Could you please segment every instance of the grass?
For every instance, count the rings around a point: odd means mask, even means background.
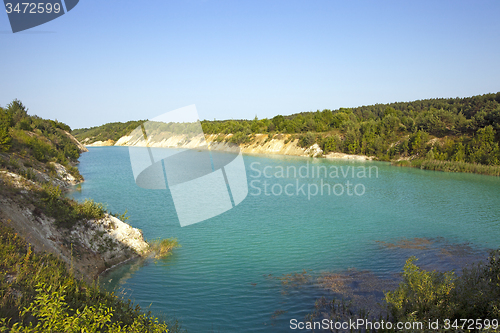
[[[166,332],[166,324],[160,322],[149,313],[143,313],[140,307],[132,304],[130,300],[124,301],[113,294],[100,290],[96,283],[88,284],[74,278],[71,271],[67,269],[65,263],[51,254],[41,253],[35,253],[27,242],[12,229],[0,222],[0,319],[0,332],[98,332]],[[173,333],[178,330],[168,330]]]
[[[428,170],[451,172],[473,173],[494,176],[500,176],[500,166],[496,165],[485,165],[474,163],[470,163],[459,161],[447,161],[424,159],[415,159],[410,161],[406,160],[396,161],[392,162],[392,165],[400,166],[405,167],[413,167]]]
[[[166,257],[170,255],[171,255],[173,249],[176,248],[180,247],[180,245],[177,240],[176,238],[169,238],[167,239],[156,239],[148,242],[150,245],[150,252],[153,254],[155,259],[158,259]]]

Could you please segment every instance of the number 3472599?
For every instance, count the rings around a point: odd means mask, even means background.
[[[61,10],[61,5],[58,3],[53,4],[51,3],[17,3],[14,7],[12,3],[6,3],[6,10],[8,14],[13,13],[26,13],[31,14],[54,13],[58,14]]]

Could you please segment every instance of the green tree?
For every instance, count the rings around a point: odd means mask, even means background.
[[[12,126],[18,122],[22,119],[28,116],[27,112],[28,110],[23,104],[22,102],[16,99],[14,101],[8,104],[6,109],[8,113],[10,113],[12,117],[13,121],[13,122]]]
[[[415,155],[422,155],[425,151],[426,142],[428,139],[429,135],[425,132],[421,130],[410,136],[410,145],[411,153]]]
[[[0,126],[0,150],[3,151],[7,151],[10,149],[11,145],[11,141],[12,139],[9,133],[8,128],[4,126]]]
[[[271,121],[275,125],[275,129],[279,132],[283,131],[285,127],[285,119],[282,115],[278,115],[274,117],[273,117]]]
[[[307,134],[301,136],[299,140],[298,144],[300,147],[307,148],[311,146],[315,143],[316,139],[316,135],[310,132],[309,131]]]
[[[347,112],[339,111],[332,116],[332,120],[330,126],[334,128],[340,128],[343,124],[349,120],[349,114],[345,113]]]
[[[340,137],[336,135],[337,136],[330,136],[326,138],[323,140],[322,149],[325,153],[333,152],[338,151],[338,147],[341,141]]]
[[[473,139],[469,145],[467,150],[469,162],[491,165],[499,164],[499,151],[500,153],[498,142],[495,142],[495,132],[492,126],[490,125],[483,128],[477,130],[475,135]]]
[[[0,108],[0,151],[7,151],[9,150],[11,146],[11,142],[12,138],[9,132],[9,128],[11,125],[11,118],[7,112],[2,108]]]
[[[465,152],[465,148],[461,141],[454,145],[451,161],[465,161],[466,154]]]

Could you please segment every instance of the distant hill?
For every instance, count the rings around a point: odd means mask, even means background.
[[[420,100],[409,102],[398,102],[332,110],[327,109],[284,116],[277,115],[270,119],[209,121],[205,120],[201,122],[204,134],[208,142],[238,144],[244,152],[279,153],[324,156],[335,154],[366,155],[379,160],[392,161],[401,165],[437,170],[484,173],[482,174],[500,175],[500,92],[461,98],[447,98]],[[74,135],[85,144],[104,145],[113,145],[122,137],[129,134],[144,121],[122,123],[112,123],[89,129],[81,129],[73,131]],[[127,146],[129,140],[123,138],[118,144]],[[157,145],[161,144],[156,140],[150,140],[149,144]]]
[[[332,110],[327,109],[301,113],[287,116],[277,115],[271,119],[208,121],[201,122],[205,135],[219,135],[220,139],[243,145],[252,142],[256,134],[267,134],[271,139],[277,134],[288,134],[293,136],[291,140],[298,140],[298,146],[306,148],[317,144],[324,154],[332,153],[358,154],[372,156],[380,160],[392,161],[405,160],[431,160],[433,164],[417,162],[414,166],[426,168],[476,172],[477,168],[467,164],[479,164],[493,167],[483,173],[498,175],[500,168],[500,92],[462,98],[447,98],[420,100],[409,102],[398,102]],[[451,165],[445,161],[459,163]]]
[[[140,120],[138,121],[129,121],[125,123],[119,122],[108,123],[103,125],[87,128],[76,129],[72,131],[72,135],[84,144],[88,145],[96,142],[101,141],[105,142],[111,140],[115,142],[120,138],[130,133],[136,128],[147,120]]]

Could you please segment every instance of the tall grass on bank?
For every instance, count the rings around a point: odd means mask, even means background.
[[[96,283],[91,285],[74,278],[71,272],[67,270],[65,263],[51,254],[33,252],[29,244],[12,229],[0,222],[0,332],[167,332],[167,325],[159,321],[149,313],[143,313],[139,306],[134,306],[131,301],[125,302],[112,293],[101,291]]]
[[[474,163],[470,163],[459,161],[447,161],[427,159],[415,159],[410,161],[406,160],[396,161],[392,162],[392,165],[399,166],[420,168],[421,169],[439,171],[451,172],[474,173],[486,175],[496,176],[500,176],[500,166],[496,165],[485,165]]]

